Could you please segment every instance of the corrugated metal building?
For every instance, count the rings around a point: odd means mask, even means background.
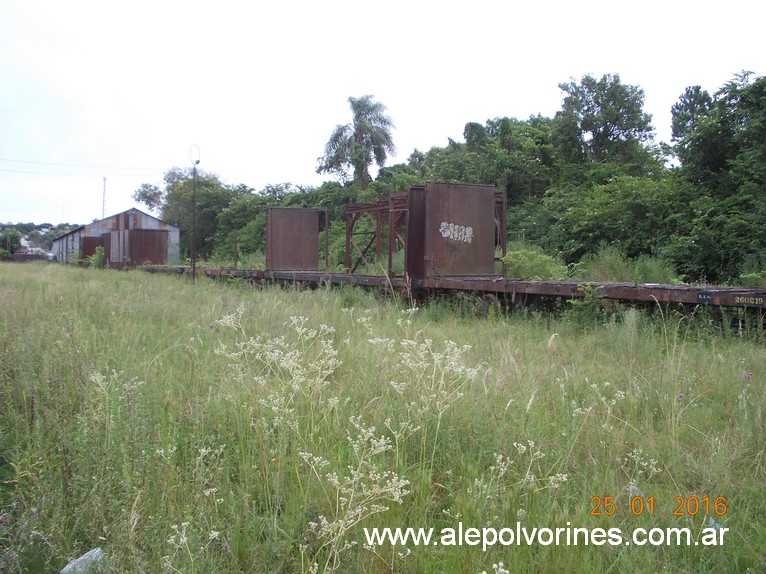
[[[99,246],[104,248],[107,264],[116,266],[139,265],[146,263],[174,265],[180,263],[180,232],[178,228],[156,218],[137,209],[133,208],[126,211],[75,229],[53,240],[52,251],[57,261],[73,263],[91,256]]]

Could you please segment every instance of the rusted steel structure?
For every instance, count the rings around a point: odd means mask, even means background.
[[[328,261],[329,237],[328,211],[324,209],[290,208],[271,207],[267,209],[266,224],[266,268],[275,271],[319,271],[319,241],[320,219],[323,216],[324,232],[324,269],[327,269]]]
[[[52,252],[57,261],[71,263],[86,259],[94,254],[98,247],[103,247],[107,265],[118,267],[148,264],[175,265],[180,262],[180,229],[135,208],[128,210],[77,228],[53,240]]]
[[[388,265],[388,275],[393,275],[393,254],[400,248],[404,247],[405,237],[407,206],[407,194],[394,194],[387,198],[381,199],[377,204],[368,204],[352,203],[347,206],[346,215],[346,238],[345,267],[347,273],[355,273],[362,263],[369,267],[373,261],[382,261],[384,239],[387,239]],[[370,230],[364,230],[360,223],[366,220],[370,223]],[[375,250],[375,259],[371,255],[371,251],[374,244]],[[361,237],[361,245],[356,239]]]
[[[506,253],[506,195],[489,186],[430,182],[410,189],[410,193],[393,195],[374,204],[349,204],[346,215],[346,234],[345,273],[320,272],[316,267],[320,231],[318,210],[271,208],[267,222],[267,264],[265,270],[205,269],[201,271],[210,277],[231,276],[241,277],[253,282],[268,282],[302,285],[311,288],[326,284],[337,285],[351,284],[400,294],[413,299],[422,299],[438,293],[468,293],[480,298],[502,301],[512,306],[524,306],[537,298],[580,298],[593,295],[605,300],[652,304],[663,303],[766,309],[766,289],[751,289],[732,287],[561,281],[530,281],[506,277],[498,256]],[[388,256],[388,272],[365,275],[357,273],[363,263],[370,268],[373,261],[382,262],[385,248]],[[392,257],[403,246],[405,253],[404,273],[395,273],[392,268]],[[185,273],[187,268],[165,268],[161,271]],[[327,225],[325,225],[325,255],[327,251]],[[158,267],[148,267],[147,271],[159,271]]]
[[[372,261],[381,261],[385,242],[388,260],[387,276],[404,275],[413,278],[460,275],[494,275],[496,271],[497,252],[504,256],[506,247],[506,195],[492,186],[429,182],[422,186],[413,186],[407,194],[395,194],[374,204],[349,204],[346,213],[346,242],[345,265],[347,273],[355,274],[362,263],[369,267]],[[393,267],[393,256],[399,249],[404,249],[405,261],[403,271],[396,273]],[[359,223],[364,221],[369,222],[366,230]],[[373,245],[375,256],[373,260],[372,255]]]

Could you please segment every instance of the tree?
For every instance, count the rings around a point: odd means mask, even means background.
[[[165,199],[165,193],[158,186],[146,183],[143,183],[133,194],[133,198],[136,202],[141,203],[147,206],[149,210],[157,212],[161,209]]]
[[[750,81],[750,72],[741,72],[716,95],[727,112],[725,116],[726,124],[732,136],[732,151],[730,165],[732,181],[737,186],[740,193],[761,197],[766,191],[766,120],[766,77],[760,77]]]
[[[465,125],[464,132],[464,138],[469,152],[480,152],[487,143],[487,132],[484,126],[475,122],[470,122]]]
[[[678,125],[676,151],[682,165],[676,170],[677,190],[688,197],[689,215],[683,220],[676,238],[669,245],[668,251],[681,269],[694,276],[703,276],[712,281],[735,281],[754,260],[762,261],[766,245],[763,229],[766,224],[766,208],[761,200],[766,194],[766,102],[766,78],[762,77],[751,80],[750,73],[744,72],[737,75],[714,95],[711,99],[695,88],[688,88],[674,108],[674,132]]]
[[[265,251],[265,218],[267,206],[271,203],[272,194],[264,192],[255,195],[251,190],[232,199],[229,205],[220,211],[217,216],[217,226],[214,239],[214,251],[219,257],[226,258],[232,254],[235,241],[236,240],[239,252],[245,254],[254,253],[258,251]]]
[[[553,149],[550,139],[550,119],[532,116],[527,121],[504,117],[486,121],[484,125],[474,122],[466,123],[464,129],[465,144],[450,140],[446,148],[431,148],[426,154],[417,150],[408,158],[407,163],[381,169],[372,188],[382,184],[389,190],[406,191],[411,185],[425,181],[451,181],[492,185],[507,190],[509,205],[519,205],[528,196],[541,196],[551,183],[553,176]]]
[[[0,258],[8,258],[20,247],[21,243],[22,233],[15,227],[5,227],[0,233],[0,251],[2,251]]]
[[[652,140],[654,134],[650,114],[643,113],[644,93],[640,87],[623,84],[618,74],[607,74],[598,80],[590,75],[585,75],[578,84],[574,79],[558,86],[566,94],[561,111],[557,113],[554,139],[562,158],[567,162],[588,164],[613,163],[622,164],[627,175],[642,175],[652,163],[652,156],[644,146]]]
[[[373,161],[380,167],[384,165],[388,155],[396,151],[392,141],[391,131],[394,126],[392,120],[386,114],[386,107],[381,103],[373,101],[373,96],[367,95],[358,98],[348,98],[352,113],[352,123],[336,126],[325,147],[325,155],[319,159],[318,173],[335,173],[346,179],[349,169],[353,172],[353,181],[360,189],[365,189],[372,179],[369,173],[369,168]]]
[[[492,164],[482,171],[486,183],[493,184],[506,189],[509,205],[520,205],[527,197],[542,196],[550,186],[554,178],[554,155],[551,143],[551,120],[540,116],[532,116],[527,120],[518,120],[514,118],[500,118],[487,121],[486,128],[492,143],[485,147],[484,159]]]
[[[713,101],[708,92],[704,90],[699,86],[692,86],[686,88],[685,92],[680,97],[678,102],[672,106],[671,110],[672,118],[672,141],[677,142],[681,142],[692,134],[695,128],[698,124],[701,118],[709,116],[713,106]]]
[[[164,190],[149,184],[142,184],[133,194],[133,199],[148,206],[154,210],[159,210],[161,219],[180,228],[184,233],[181,246],[183,250],[189,249],[189,236],[192,229],[193,211],[192,197],[196,195],[196,221],[195,242],[199,256],[205,259],[212,254],[217,226],[217,215],[228,206],[235,197],[249,193],[249,188],[242,186],[229,187],[222,184],[216,175],[198,170],[194,179],[192,168],[183,169],[175,167],[164,174]]]
[[[716,134],[717,128],[712,121],[713,108],[713,97],[699,86],[687,87],[677,103],[671,107],[672,121],[672,140],[674,144],[672,151],[682,164],[686,164],[689,173],[693,169],[697,172],[695,179],[704,179],[704,169],[700,163],[709,163],[709,161],[698,162],[702,148],[699,144],[700,135],[705,140],[707,149],[704,154],[710,156],[711,153],[720,158],[723,153],[723,149],[728,146],[727,138],[718,137],[724,134]],[[706,135],[702,136],[706,131],[711,132]]]

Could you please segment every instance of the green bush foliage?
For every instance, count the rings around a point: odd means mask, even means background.
[[[541,249],[530,244],[518,243],[507,252],[503,259],[506,269],[506,276],[514,278],[532,280],[562,280],[568,277],[568,267],[558,259],[544,253]]]
[[[94,252],[88,259],[89,264],[93,267],[97,269],[104,269],[106,266],[106,257],[104,248],[101,246],[97,246],[94,251]]]
[[[766,272],[756,272],[752,273],[748,273],[740,275],[738,279],[737,284],[743,287],[754,288],[762,288],[766,287]]]

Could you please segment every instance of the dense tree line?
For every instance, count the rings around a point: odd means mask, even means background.
[[[242,254],[264,249],[265,209],[270,205],[325,207],[330,211],[334,238],[340,237],[345,206],[352,201],[370,202],[429,180],[490,184],[508,190],[508,237],[532,243],[572,264],[605,245],[616,247],[627,257],[649,255],[668,260],[688,281],[734,282],[742,275],[766,271],[764,258],[766,211],[762,201],[766,191],[766,79],[742,72],[712,95],[698,85],[687,88],[672,109],[672,142],[657,144],[651,117],[643,111],[644,93],[640,87],[623,84],[618,75],[588,76],[559,85],[564,95],[561,110],[552,118],[534,116],[524,120],[506,117],[466,123],[463,142],[449,140],[446,146],[414,151],[404,163],[382,168],[393,147],[390,131],[393,125],[383,106],[368,96],[350,100],[353,121],[333,131],[317,171],[340,175],[340,181],[327,182],[318,187],[297,187],[286,183],[256,191],[244,185],[226,186],[213,174],[198,172],[196,180],[198,253],[203,257],[229,253],[235,237]],[[159,212],[164,220],[190,230],[192,171],[175,168],[166,173],[164,190],[144,184],[133,197]],[[368,171],[373,162],[381,166],[374,180]]]

